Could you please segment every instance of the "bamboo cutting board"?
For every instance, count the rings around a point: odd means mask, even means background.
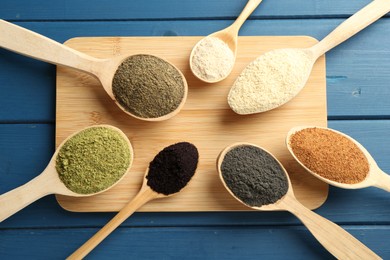
[[[60,144],[68,135],[87,126],[98,124],[111,124],[123,130],[133,144],[135,156],[132,168],[122,181],[109,191],[92,197],[80,198],[57,196],[58,203],[67,210],[85,212],[108,211],[118,211],[138,192],[146,168],[155,155],[166,146],[181,141],[190,141],[199,148],[200,157],[197,172],[190,184],[179,195],[151,202],[143,206],[139,211],[231,211],[248,209],[231,197],[221,184],[216,169],[216,159],[220,151],[232,142],[250,142],[263,147],[271,152],[283,163],[290,175],[293,187],[298,199],[309,208],[317,208],[325,201],[328,193],[328,186],[308,174],[295,162],[285,146],[285,138],[289,129],[298,125],[308,125],[327,126],[326,103],[325,60],[322,56],[315,64],[307,85],[297,97],[282,107],[261,114],[241,116],[232,112],[227,103],[227,94],[235,79],[247,64],[264,52],[275,48],[294,47],[308,47],[316,43],[315,39],[303,36],[274,37],[260,36],[239,37],[237,59],[233,72],[226,80],[215,84],[206,84],[196,79],[192,74],[189,67],[189,56],[192,48],[202,37],[141,37],[75,38],[68,41],[65,45],[99,58],[105,58],[117,55],[144,53],[156,55],[169,61],[180,69],[188,80],[189,90],[187,102],[180,113],[167,121],[159,122],[146,122],[135,119],[122,112],[107,95],[96,79],[86,74],[68,68],[58,67],[57,78],[56,145]]]

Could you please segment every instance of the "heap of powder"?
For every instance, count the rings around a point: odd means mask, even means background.
[[[348,138],[331,130],[312,127],[314,128],[306,128],[295,133],[291,136],[289,144],[294,154],[300,162],[313,172],[325,178],[336,182],[349,184],[358,183],[365,179],[369,171],[369,164],[367,158],[355,143]]]
[[[233,148],[226,154],[221,165],[221,173],[226,184],[235,196],[247,205],[260,207],[264,205],[273,204],[284,196],[287,192],[289,184],[285,172],[278,162],[278,161],[265,151],[255,146],[249,145],[244,145]]]
[[[262,112],[275,108],[285,103],[294,97],[305,84],[310,74],[314,59],[310,53],[304,50],[298,49],[278,49],[266,53],[260,56],[246,67],[236,80],[228,95],[228,102],[233,111],[239,114],[248,114]]]
[[[129,145],[122,135],[113,129],[105,127],[90,127],[78,133],[65,142],[58,152],[56,159],[56,169],[59,177],[66,187],[72,191],[81,194],[89,194],[98,192],[107,189],[119,180],[126,172],[131,162],[131,157]]]
[[[187,185],[195,173],[197,167],[199,155],[197,149],[193,144],[186,142],[181,142],[167,147],[160,151],[150,163],[147,177],[147,185],[156,192],[168,195],[178,192]]]
[[[126,58],[118,68],[113,78],[112,87],[113,93],[118,103],[127,111],[138,117],[145,118],[157,118],[168,114],[174,111],[181,103],[184,97],[185,89],[185,83],[181,73],[173,66],[169,63],[157,57],[149,55],[136,55]]]
[[[191,68],[194,74],[199,78],[208,81],[217,81],[226,77],[230,72],[234,65],[235,59],[234,54],[227,44],[223,41],[215,37],[209,36],[200,41],[194,49],[191,64]]]

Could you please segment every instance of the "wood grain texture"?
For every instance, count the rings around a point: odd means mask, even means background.
[[[388,100],[390,93],[390,45],[390,19],[382,19],[351,39],[327,53],[327,87],[328,115],[330,119],[347,118],[390,118],[390,104]],[[4,97],[0,103],[0,122],[55,122],[55,67],[51,65],[40,62],[0,49],[0,79],[1,85],[0,96]],[[63,42],[70,38],[78,36],[153,36],[176,35],[206,35],[229,25],[230,21],[222,20],[207,20],[203,21],[148,21],[104,22],[104,26],[101,22],[18,22],[19,25],[40,33],[57,41]],[[318,39],[322,38],[344,20],[341,19],[288,19],[284,20],[270,20],[248,21],[240,31],[240,35],[309,35]]]
[[[155,228],[119,228],[88,256],[93,259],[221,259],[331,259],[331,255],[315,240],[305,227],[297,226],[280,226],[214,227],[208,226],[204,227],[177,227]],[[56,229],[38,230],[34,229],[16,230],[0,230],[0,253],[3,259],[42,259],[42,255],[49,259],[64,259],[97,231],[97,228],[71,228],[67,229]],[[390,230],[388,226],[341,226],[375,251],[386,260],[390,257],[390,251],[388,244],[390,237]]]
[[[390,10],[390,1],[386,0],[376,0],[371,2],[365,6],[353,15],[344,21],[338,26],[329,34],[316,45],[312,50],[317,56],[323,55],[325,53],[350,38],[381,18],[383,16],[387,14]]]
[[[113,232],[126,220],[141,206],[153,199],[162,198],[167,195],[159,194],[154,191],[146,184],[147,182],[146,177],[143,182],[142,187],[139,193],[114,216],[110,221],[73,253],[67,257],[68,260],[72,260],[83,259],[97,246]]]
[[[156,153],[170,144],[181,141],[190,141],[198,147],[200,154],[200,160],[196,174],[186,191],[176,196],[146,204],[139,210],[146,211],[202,211],[225,210],[248,210],[229,196],[217,177],[215,162],[218,154],[223,148],[233,142],[246,141],[261,145],[276,155],[290,172],[297,198],[310,208],[317,208],[325,201],[327,194],[327,186],[313,178],[305,176],[302,170],[289,154],[284,144],[284,139],[288,129],[297,124],[326,125],[326,108],[324,56],[316,63],[306,88],[293,101],[278,109],[265,113],[246,117],[237,115],[229,109],[226,99],[230,87],[237,76],[248,63],[264,52],[274,48],[312,46],[316,41],[309,37],[240,37],[236,66],[229,77],[220,83],[209,85],[198,80],[191,74],[188,61],[191,50],[200,37],[193,37],[135,38],[75,38],[66,43],[71,47],[99,58],[125,54],[148,53],[164,58],[180,69],[188,80],[189,92],[187,102],[180,113],[172,119],[161,122],[145,122],[131,118],[119,110],[113,102],[108,98],[95,79],[85,74],[65,68],[57,68],[57,100],[56,143],[58,144],[67,136],[78,129],[95,124],[111,124],[120,128],[127,134],[134,147],[135,159],[130,173],[114,188],[100,195],[80,199],[58,196],[61,206],[72,211],[117,211],[131,198],[135,195],[140,187],[144,171]]]
[[[103,244],[94,251],[92,257],[98,259],[169,259],[173,258],[200,259],[330,259],[329,255],[294,217],[284,212],[252,212],[137,212],[130,218]],[[177,0],[164,1],[118,0],[113,6],[112,1],[102,0],[90,1],[60,0],[46,1],[2,0],[0,4],[0,17],[16,21],[21,25],[61,42],[77,36],[167,36],[206,35],[229,25],[247,1],[215,0],[183,1]],[[367,148],[383,170],[390,172],[390,120],[390,105],[388,101],[390,94],[390,21],[388,13],[386,18],[382,19],[353,38],[327,53],[327,90],[329,126],[353,136]],[[5,192],[24,183],[42,171],[54,150],[55,96],[55,67],[0,50],[0,191]],[[78,213],[65,211],[57,203],[54,196],[47,196],[0,224],[0,254],[2,259],[42,259],[43,254],[48,259],[63,259],[83,243],[112,217],[114,213]],[[337,0],[279,1],[264,0],[261,6],[243,26],[240,35],[307,35],[321,39],[351,14],[370,2],[370,0],[341,1]],[[328,200],[316,212],[337,223],[342,223],[344,228],[384,258],[390,258],[389,244],[390,204],[387,193],[375,188],[351,191],[330,187]]]
[[[16,0],[12,1],[2,1],[0,4],[0,15],[3,19],[20,20],[94,20],[116,20],[120,19],[124,20],[133,19],[201,19],[212,17],[222,19],[228,17],[235,18],[247,1],[213,0],[185,1],[175,0],[167,1],[151,0],[145,5],[143,0],[134,0],[130,1],[122,0],[115,1],[115,5],[111,1],[105,0],[93,1],[91,0],[80,2],[76,0],[57,0],[48,2],[40,0],[34,1],[34,5],[27,4],[22,0]],[[254,12],[251,19],[269,17],[275,18],[298,17],[312,17],[349,16],[371,1],[367,0],[342,1],[334,0],[325,1],[321,0],[313,0],[305,2],[299,1],[280,0],[278,1],[264,1],[259,9]]]
[[[9,124],[0,124],[0,195],[17,187],[22,185],[40,174],[45,168],[49,162],[53,154],[55,146],[54,145],[54,126],[34,124],[19,124],[15,125]]]
[[[0,124],[0,193],[4,193],[25,183],[40,173],[47,164],[54,151],[54,125]],[[251,212],[193,212],[189,213],[171,212],[152,213],[142,212],[135,213],[131,218],[124,222],[121,226],[130,227],[150,227],[183,226],[234,226],[238,228],[242,228],[247,225],[251,226],[256,225],[264,226],[287,225],[300,223],[294,217],[287,213],[280,212],[268,213],[249,211]],[[331,187],[326,202],[315,212],[337,223],[356,225],[371,223],[384,224],[390,223],[390,203],[387,192],[374,188],[368,188],[360,190],[347,190]],[[108,220],[114,216],[112,213],[78,213],[65,211],[58,204],[54,196],[48,196],[34,203],[0,224],[0,228],[7,229],[29,227],[36,228],[92,227],[104,225]],[[388,135],[390,131],[390,120],[344,120],[342,121],[329,121],[329,127],[342,131],[362,143],[373,156],[381,168],[386,172],[390,172],[390,162],[388,154],[390,154],[390,147]]]

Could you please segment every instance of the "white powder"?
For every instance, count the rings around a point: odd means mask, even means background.
[[[315,59],[311,53],[303,49],[278,49],[266,53],[260,56],[246,67],[236,80],[228,95],[228,102],[230,107],[238,114],[249,114],[267,111],[280,106],[294,97],[304,86],[310,74]]]
[[[200,42],[196,46],[193,52],[192,60],[190,65],[193,72],[197,77],[206,81],[215,82],[221,80],[227,76],[230,72],[233,66],[235,61],[235,57],[232,51],[226,43],[218,38],[210,36],[205,38]]]

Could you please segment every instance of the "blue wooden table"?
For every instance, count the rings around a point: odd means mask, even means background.
[[[260,258],[291,259],[326,259],[331,257],[298,220],[288,213],[280,212],[267,213],[263,212],[190,212],[186,213],[136,213],[90,254],[90,258],[103,259],[121,258],[148,259],[254,259]],[[245,4],[245,0],[200,0],[196,1],[170,0],[95,1],[59,0],[46,1],[2,0],[0,4],[0,18],[17,24],[42,34],[60,42],[79,36],[181,36],[206,35],[227,26],[234,20]],[[365,146],[385,172],[390,172],[390,14],[383,18],[348,41],[327,53],[327,75],[328,125],[352,136]],[[47,164],[54,150],[55,122],[55,66],[34,60],[0,49],[0,193],[4,193],[25,183],[40,173]],[[69,255],[113,217],[115,213],[74,213],[63,210],[57,203],[54,196],[46,196],[0,224],[0,259],[61,259]],[[371,1],[367,0],[342,1],[338,0],[264,0],[240,31],[240,35],[307,35],[321,39],[345,19]],[[316,212],[337,223],[364,243],[383,258],[390,258],[390,195],[379,189],[346,190],[330,187],[328,200]]]

